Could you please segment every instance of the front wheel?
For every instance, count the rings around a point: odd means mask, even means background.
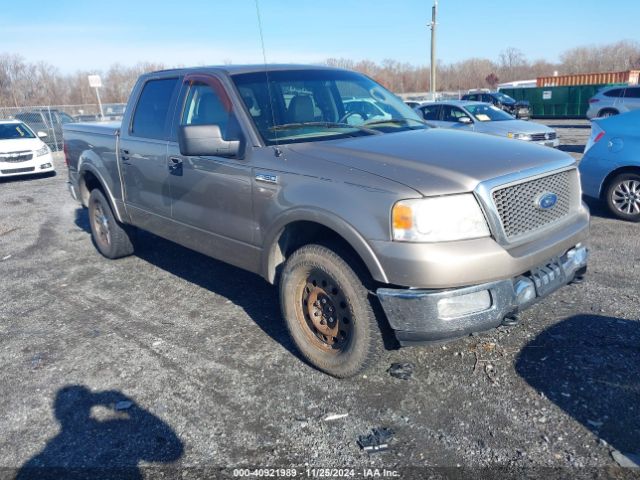
[[[368,366],[383,349],[382,333],[367,289],[360,278],[367,274],[359,271],[356,263],[347,255],[341,256],[329,248],[318,245],[306,245],[292,254],[285,263],[280,282],[280,299],[283,316],[292,339],[302,356],[315,367],[333,376],[341,378],[353,376]]]
[[[606,199],[608,208],[612,214],[619,218],[630,221],[636,222],[640,222],[640,175],[633,173],[626,173],[615,176],[609,183],[606,194]]]

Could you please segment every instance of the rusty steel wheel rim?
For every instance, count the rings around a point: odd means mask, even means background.
[[[302,329],[313,345],[326,352],[337,353],[344,350],[350,342],[353,324],[351,312],[343,292],[335,280],[321,270],[313,269],[302,279],[298,293],[299,302],[296,315],[301,325]]]

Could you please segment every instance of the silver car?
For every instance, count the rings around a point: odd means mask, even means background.
[[[559,143],[556,131],[546,126],[533,122],[519,120],[491,104],[481,102],[465,101],[444,101],[424,104],[415,109],[419,115],[431,124],[438,127],[470,131],[532,142],[551,147],[558,147]]]
[[[640,86],[635,86],[629,87],[620,86],[616,87],[609,87],[601,89],[596,95],[589,100],[589,108],[586,115],[588,119],[598,118],[602,118],[628,112],[636,109],[640,109]]]

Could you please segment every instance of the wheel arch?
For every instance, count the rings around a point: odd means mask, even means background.
[[[628,173],[632,173],[640,175],[640,165],[626,165],[628,166],[619,167],[609,173],[603,180],[600,187],[599,197],[602,201],[607,199],[605,197],[611,181],[617,176],[621,174]]]
[[[95,188],[98,188],[104,194],[112,209],[118,221],[123,222],[123,215],[114,199],[113,195],[109,188],[107,183],[97,169],[93,167],[93,165],[84,163],[81,167],[79,173],[78,189],[79,191],[79,200],[83,206],[88,207],[88,202],[91,191]]]
[[[279,272],[287,257],[298,248],[306,244],[315,243],[325,244],[330,243],[338,243],[341,248],[348,249],[360,261],[375,281],[388,283],[387,277],[374,252],[366,241],[354,228],[345,221],[325,211],[304,209],[288,212],[276,222],[265,238],[262,265],[262,276],[271,283],[277,283]]]
[[[603,107],[605,108],[601,108],[598,112],[597,117],[601,117],[605,112],[610,112],[614,115],[616,115],[620,114],[619,110],[617,108],[613,107]]]

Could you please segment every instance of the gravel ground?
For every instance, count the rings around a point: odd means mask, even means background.
[[[276,290],[257,277],[143,232],[136,241],[137,255],[112,262],[100,256],[91,243],[86,213],[67,195],[65,165],[57,158],[58,176],[0,182],[0,389],[0,454],[3,477],[12,478],[18,468],[26,479],[30,467],[47,466],[123,467],[117,478],[169,475],[171,471],[136,466],[192,467],[193,476],[214,475],[219,467],[300,467],[308,466],[352,468],[358,477],[369,467],[393,469],[405,476],[422,476],[424,467],[477,468],[541,469],[567,476],[633,476],[634,470],[617,470],[616,453],[640,454],[640,238],[638,226],[608,218],[597,204],[593,208],[590,270],[585,283],[566,287],[524,313],[520,325],[461,339],[445,345],[386,351],[378,365],[358,378],[340,381],[313,370],[296,356],[280,319]],[[589,133],[587,121],[549,121],[559,131],[563,149],[578,158]],[[370,455],[361,450],[355,440],[375,427],[387,427],[395,432],[388,451]],[[387,371],[392,362],[412,362],[416,367],[409,381],[391,377]],[[349,414],[333,421],[323,420],[329,414]],[[96,469],[89,478],[102,478]]]

